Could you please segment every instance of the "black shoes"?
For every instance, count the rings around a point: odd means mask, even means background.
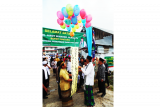
[[[102,94],[101,97],[103,97],[107,94]]]
[[[49,97],[43,97],[43,99],[47,99]]]

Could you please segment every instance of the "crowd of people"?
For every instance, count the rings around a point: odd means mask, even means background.
[[[93,58],[89,56],[88,55],[86,59],[82,56],[83,57],[78,57],[79,64],[78,69],[77,92],[78,93],[83,91],[80,90],[83,90],[84,94],[84,104],[89,107],[91,107],[95,105],[93,93],[94,80],[97,79],[98,79],[98,83],[99,91],[96,93],[102,93],[101,97],[104,97],[106,94],[106,89],[104,88],[109,88],[109,84],[108,75],[108,64],[107,64],[105,59],[100,58],[92,59]],[[68,107],[73,105],[73,100],[71,96],[71,90],[72,78],[71,63],[71,59],[70,55],[64,56],[63,57],[61,56],[55,55],[57,56],[51,56],[48,58],[45,56],[42,57],[42,68],[43,80],[42,84],[43,94],[43,99],[47,99],[49,97],[47,97],[49,90],[48,91],[49,84],[50,70],[52,67],[53,71],[53,76],[57,77],[56,78],[56,81],[58,85],[58,92],[59,98],[62,102],[62,106],[64,107]],[[107,83],[108,85],[107,87],[105,87],[105,83]]]

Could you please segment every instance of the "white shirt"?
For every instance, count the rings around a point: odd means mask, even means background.
[[[68,62],[67,67],[67,71],[71,72],[71,62]]]
[[[51,66],[52,64],[54,70],[55,69],[57,68],[57,61],[52,61]]]
[[[48,67],[46,65],[46,69],[48,73],[48,75],[50,75],[50,71]]]
[[[46,67],[42,66],[42,68],[44,71],[45,76],[45,80],[49,79],[48,78],[47,71]]]
[[[92,63],[91,61],[88,65],[87,69],[81,68],[81,69],[84,74],[85,76],[86,74],[86,81],[85,85],[88,85],[93,86],[94,84],[94,68]]]

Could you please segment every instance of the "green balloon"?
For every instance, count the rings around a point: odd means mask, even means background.
[[[73,8],[71,4],[67,4],[66,9],[67,13],[69,11],[73,11]]]
[[[67,19],[66,18],[65,22],[68,26],[69,25],[71,24],[71,20]]]
[[[69,16],[72,16],[73,14],[73,8],[71,4],[69,4],[66,6],[66,10]]]
[[[64,24],[60,26],[63,30],[64,29],[66,28],[65,24]]]

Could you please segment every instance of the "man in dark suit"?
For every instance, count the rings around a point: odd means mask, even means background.
[[[104,60],[101,58],[99,59],[99,63],[97,75],[98,83],[99,91],[96,93],[102,93],[101,97],[104,97],[106,93],[105,84],[105,67],[103,63]]]
[[[108,65],[106,61],[106,59],[104,60],[105,70],[105,81],[106,79],[105,83],[106,82],[108,86],[105,88],[109,88],[109,84],[108,75]]]

